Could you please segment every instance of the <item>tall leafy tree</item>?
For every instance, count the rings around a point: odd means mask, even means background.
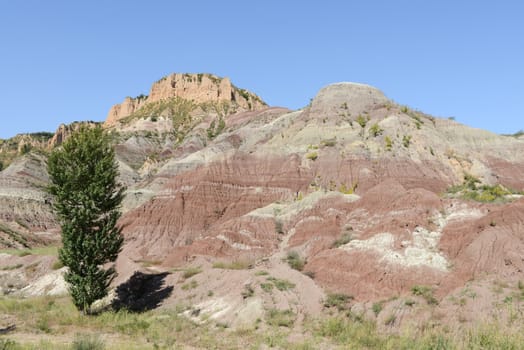
[[[48,160],[48,170],[51,182],[48,190],[54,197],[53,206],[61,224],[63,245],[59,252],[60,261],[69,268],[65,276],[75,306],[84,313],[89,313],[93,302],[107,295],[109,285],[116,274],[114,267],[104,268],[107,263],[115,261],[123,243],[122,231],[116,224],[121,214],[119,209],[123,196],[124,188],[117,183],[118,169],[115,159],[115,154],[107,135],[100,126],[94,127],[83,126],[78,130],[59,147],[53,151]]]

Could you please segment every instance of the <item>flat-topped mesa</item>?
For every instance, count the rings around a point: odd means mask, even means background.
[[[342,107],[352,114],[358,114],[370,110],[373,106],[388,103],[388,99],[379,89],[365,84],[344,82],[329,85],[321,89],[312,101],[311,106],[311,112],[323,115],[332,113],[334,108]]]
[[[161,79],[153,84],[151,88],[148,96],[141,95],[135,98],[126,97],[124,101],[120,104],[114,105],[109,112],[104,125],[108,127],[115,125],[118,121],[132,114],[147,104],[178,97],[195,102],[193,103],[220,102],[224,101],[236,103],[238,111],[257,110],[268,106],[258,96],[246,90],[235,87],[231,82],[229,78],[221,78],[211,74],[189,74],[175,73]]]

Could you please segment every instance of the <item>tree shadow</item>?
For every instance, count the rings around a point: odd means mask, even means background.
[[[125,282],[119,285],[116,289],[116,296],[112,305],[115,310],[125,309],[134,312],[143,312],[157,308],[161,302],[170,296],[174,288],[173,286],[165,286],[165,279],[168,274],[167,272],[155,274],[146,274],[142,272],[135,271],[133,275]]]

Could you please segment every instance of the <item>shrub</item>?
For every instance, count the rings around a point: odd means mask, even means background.
[[[326,147],[331,147],[335,146],[337,142],[335,137],[331,139],[323,140],[321,141],[321,145],[322,145]]]
[[[374,312],[375,316],[378,316],[382,310],[383,308],[383,302],[377,302],[372,305],[372,311]]]
[[[404,147],[407,148],[409,148],[411,142],[411,138],[413,138],[409,135],[404,135],[403,138],[402,142]]]
[[[385,139],[385,145],[386,143],[385,147],[387,151],[391,151],[393,143],[390,137],[388,136],[386,136]]]
[[[352,237],[350,233],[343,233],[341,237],[334,241],[332,245],[333,248],[337,248],[348,243],[352,240]]]
[[[198,267],[189,267],[191,268],[187,268],[183,273],[182,276],[184,279],[188,279],[192,277],[197,274],[201,273],[203,271]]]
[[[424,298],[428,304],[433,305],[434,305],[438,304],[438,300],[433,296],[433,290],[431,287],[423,285],[414,285],[411,290],[413,295],[418,296],[420,296]]]
[[[367,124],[367,122],[369,119],[370,118],[366,118],[361,115],[359,115],[356,120],[356,122],[362,127],[360,128],[365,128]]]
[[[290,267],[296,270],[300,271],[304,268],[305,262],[296,251],[290,251],[287,255],[286,260]]]
[[[370,134],[374,137],[376,137],[382,134],[384,130],[376,123],[372,125],[369,130]]]
[[[272,277],[268,277],[267,280],[268,281],[272,282],[279,291],[285,291],[291,289],[295,287],[295,284],[289,281]]]
[[[341,311],[349,309],[348,308],[348,303],[354,298],[351,296],[346,294],[338,293],[332,293],[328,294],[326,299],[324,302],[324,307],[330,308],[333,307],[337,308],[337,310]]]
[[[316,152],[311,152],[306,155],[306,158],[314,161],[318,158],[318,153]]]

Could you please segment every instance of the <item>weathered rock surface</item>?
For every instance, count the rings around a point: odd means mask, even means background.
[[[284,305],[307,304],[298,314],[319,312],[324,292],[340,292],[352,295],[357,303],[355,308],[369,309],[370,303],[400,295],[410,295],[413,285],[429,286],[438,300],[457,293],[471,280],[499,276],[513,283],[524,278],[523,252],[524,248],[524,201],[518,193],[524,189],[524,139],[498,135],[427,115],[395,104],[376,88],[360,84],[341,83],[323,87],[308,107],[297,111],[265,106],[259,98],[215,76],[174,74],[154,84],[149,95],[125,101],[112,109],[105,124],[115,141],[122,181],[128,186],[121,221],[126,242],[116,267],[121,272],[117,282],[124,282],[138,269],[161,272],[201,265],[205,271],[197,278],[202,301],[197,308],[207,314],[233,322],[233,315],[259,314],[261,308],[280,303]],[[44,167],[37,168],[27,158],[19,166],[14,163],[0,174],[0,218],[12,225],[22,219],[33,232],[53,227],[53,221],[39,186],[47,181]],[[311,300],[301,289],[277,298],[242,299],[239,294],[250,285],[257,290],[264,278],[250,270],[224,272],[211,267],[215,261],[243,263],[257,271],[265,267],[270,275],[291,279],[295,285],[313,291]],[[497,203],[481,203],[445,195],[449,186],[461,184],[467,174],[476,177],[484,185],[500,185],[516,193]],[[304,262],[307,276],[289,268],[283,260],[293,250]],[[182,278],[178,272],[165,277],[166,286],[176,286]],[[192,292],[180,291],[164,302],[175,303]],[[205,297],[208,290],[221,291],[213,297]],[[227,108],[217,103],[225,101],[237,107]]]
[[[109,112],[105,124],[107,127],[114,126],[116,122],[132,114],[148,104],[170,99],[175,98],[180,98],[194,102],[195,104],[208,103],[233,102],[238,106],[239,110],[257,110],[266,107],[266,104],[257,96],[245,90],[236,88],[228,78],[222,78],[209,74],[185,74],[175,73],[161,79],[152,85],[150,92],[148,96],[140,96],[136,98],[126,97],[123,103],[114,105]]]

